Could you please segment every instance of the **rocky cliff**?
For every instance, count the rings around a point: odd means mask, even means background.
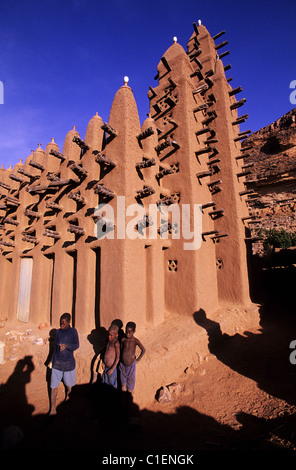
[[[296,232],[296,108],[295,108],[271,124],[253,133],[243,142],[246,158],[244,159],[245,171],[248,173],[246,177],[246,189],[250,191],[247,199],[250,215],[254,216],[249,225],[253,236],[257,235],[260,228],[269,229],[284,229],[290,232]],[[253,251],[261,248],[255,245]]]

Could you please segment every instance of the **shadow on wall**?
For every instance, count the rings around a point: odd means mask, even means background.
[[[97,360],[104,350],[106,346],[108,338],[108,334],[107,330],[103,327],[99,327],[91,331],[87,338],[92,346],[94,351],[94,355],[90,365],[90,383],[93,383],[95,377],[98,372],[98,368],[99,364]],[[97,366],[96,364],[97,361]]]

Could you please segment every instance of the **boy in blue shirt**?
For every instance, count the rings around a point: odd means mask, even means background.
[[[79,348],[79,337],[76,329],[70,326],[71,316],[69,313],[64,313],[60,318],[60,328],[56,331],[54,351],[52,362],[51,389],[51,410],[50,414],[52,415],[56,414],[56,402],[58,386],[62,379],[66,388],[66,399],[68,398],[72,387],[75,385],[76,381],[75,360],[73,352]]]

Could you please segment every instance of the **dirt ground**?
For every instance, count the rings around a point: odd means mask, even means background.
[[[75,386],[68,401],[64,401],[64,387],[59,387],[57,416],[48,416],[49,402],[46,377],[49,370],[45,365],[50,345],[48,329],[42,330],[28,324],[2,324],[0,331],[0,341],[5,342],[5,362],[0,367],[0,400],[2,449],[17,449],[59,450],[66,449],[123,452],[140,450],[144,451],[211,450],[296,450],[296,366],[290,362],[291,342],[296,339],[296,321],[294,305],[269,299],[260,308],[260,325],[257,329],[231,335],[215,335],[204,318],[195,318],[196,323],[207,331],[208,353],[203,359],[191,364],[182,374],[175,377],[175,385],[170,388],[172,400],[168,403],[160,403],[155,399],[141,407],[132,401],[130,396],[104,390],[96,374],[88,380]],[[86,364],[93,355],[91,346],[82,345],[85,349]]]

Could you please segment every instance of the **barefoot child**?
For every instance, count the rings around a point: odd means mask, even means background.
[[[138,339],[134,337],[134,333],[137,325],[133,322],[128,322],[126,326],[126,337],[122,339],[121,358],[119,365],[120,377],[122,389],[124,391],[128,391],[132,393],[134,389],[135,383],[135,378],[136,364],[144,355],[146,350],[142,344]],[[136,359],[136,351],[137,345],[141,351],[140,355]]]
[[[72,388],[76,383],[75,360],[73,352],[79,347],[79,337],[76,329],[70,326],[71,316],[69,313],[64,313],[60,318],[60,328],[56,331],[54,351],[52,362],[51,387],[51,410],[50,414],[56,414],[56,403],[58,387],[59,383],[63,380],[66,390],[66,399],[68,398]]]
[[[120,357],[120,349],[118,339],[118,326],[114,325],[111,325],[108,331],[108,341],[105,352],[103,358],[104,370],[102,376],[102,383],[110,385],[117,389],[117,367]]]

